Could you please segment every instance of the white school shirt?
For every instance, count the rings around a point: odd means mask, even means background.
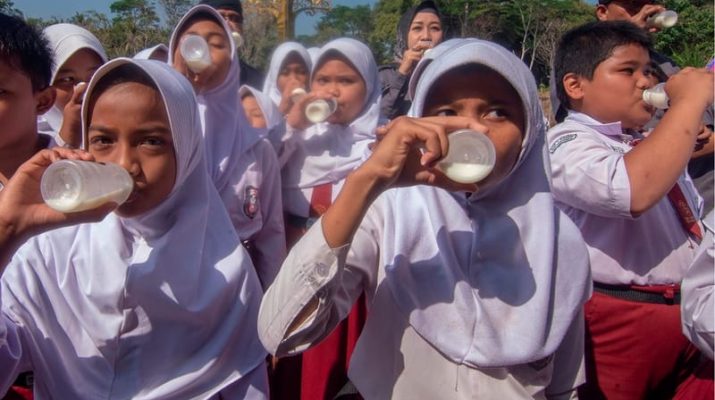
[[[220,195],[241,241],[250,241],[255,251],[254,265],[264,289],[270,285],[278,272],[286,254],[285,234],[281,193],[280,167],[272,145],[265,139],[261,139],[240,155],[235,171],[243,171],[229,179],[230,190],[221,191]]]
[[[390,249],[391,233],[384,229],[386,220],[394,225],[395,199],[390,198],[395,191],[391,190],[382,195],[372,204],[350,245],[332,250],[325,241],[320,220],[316,222],[289,254],[278,277],[263,297],[258,323],[261,340],[268,351],[279,356],[296,354],[325,338],[339,322],[347,316],[355,301],[365,292],[369,309],[367,321],[351,358],[348,375],[362,396],[369,399],[453,399],[494,398],[523,399],[568,397],[577,386],[584,382],[582,363],[583,331],[582,318],[576,317],[554,356],[515,366],[481,368],[453,362],[440,353],[415,331],[395,301],[385,278],[385,265],[398,249]],[[441,221],[441,230],[453,233],[450,246],[466,250],[470,238],[459,238],[460,231],[471,229],[469,219],[463,217],[463,209],[456,205],[458,196],[439,189],[422,186],[396,190],[405,191],[401,198],[429,193],[435,201],[427,206],[439,213],[432,221]],[[320,305],[296,331],[286,335],[287,329],[310,301],[317,296]],[[434,299],[436,303],[450,308],[450,299]],[[427,240],[440,241],[432,232],[424,232]],[[417,262],[412,268],[420,268]]]
[[[547,132],[547,141],[552,169],[552,191],[558,205],[579,227],[588,248],[594,282],[621,285],[651,285],[680,283],[693,258],[697,244],[685,231],[676,211],[666,196],[650,209],[638,217],[632,217],[630,210],[631,190],[623,155],[633,148],[629,143],[634,137],[623,133],[620,122],[603,124],[584,114],[570,111],[565,120]],[[703,203],[688,175],[684,172],[677,180],[695,217],[700,215]]]
[[[684,335],[712,360],[714,358],[715,338],[715,260],[715,239],[714,234],[715,224],[713,211],[702,221],[705,228],[705,234],[691,267],[687,272],[682,283],[681,315]]]

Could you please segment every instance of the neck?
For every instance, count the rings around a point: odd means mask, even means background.
[[[25,135],[26,139],[13,143],[13,144],[0,149],[0,180],[8,181],[12,177],[21,164],[25,162],[33,156],[37,151],[39,139],[39,135]]]

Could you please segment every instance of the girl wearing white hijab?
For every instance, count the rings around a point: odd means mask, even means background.
[[[52,135],[59,145],[67,144],[73,147],[78,147],[80,138],[76,135],[80,130],[79,123],[82,98],[86,84],[98,68],[107,61],[107,56],[99,40],[89,31],[79,26],[66,23],[62,23],[47,26],[42,32],[48,40],[53,53],[54,61],[52,69],[51,84],[56,90],[57,96],[54,106],[46,113],[38,118],[38,128],[39,132]],[[63,124],[65,115],[68,121]]]
[[[583,353],[583,328],[579,313],[590,291],[587,251],[576,227],[554,205],[548,178],[548,154],[544,148],[545,125],[535,83],[531,72],[509,51],[493,43],[472,39],[454,44],[412,78],[418,80],[409,118],[396,120],[378,131],[381,137],[368,160],[349,176],[336,202],[292,250],[273,286],[265,294],[259,315],[259,336],[270,353],[281,355],[299,353],[321,341],[346,314],[364,290],[370,304],[368,319],[350,361],[349,377],[363,398],[378,399],[569,398],[584,378],[578,374]],[[448,150],[447,133],[465,128],[484,132],[495,145],[497,160],[493,172],[477,185],[452,182],[434,167]]]
[[[275,152],[269,142],[262,138],[261,132],[250,125],[243,109],[239,92],[239,61],[235,56],[236,50],[228,25],[216,10],[206,5],[200,5],[191,9],[182,18],[173,32],[170,43],[170,63],[192,82],[196,91],[206,149],[207,166],[215,186],[218,190],[239,237],[249,249],[263,287],[268,287],[277,273],[286,253],[281,196],[280,172]],[[210,44],[212,65],[200,74],[193,73],[186,67],[178,49],[180,40],[187,34],[199,34]]]
[[[308,85],[308,81],[313,65],[309,54],[304,46],[296,42],[284,42],[277,47],[272,54],[268,72],[262,91],[278,106],[282,113],[285,115],[292,106],[292,101],[291,94],[294,89],[301,88],[307,91]]]
[[[262,289],[249,260],[234,231],[206,171],[199,119],[191,86],[165,63],[119,58],[101,67],[89,84],[82,112],[83,143],[96,161],[117,163],[128,170],[136,184],[130,199],[98,223],[88,223],[55,230],[30,239],[16,253],[2,276],[2,319],[0,325],[0,393],[4,392],[19,371],[34,370],[34,395],[39,398],[127,398],[144,399],[175,398],[267,398],[264,352],[254,328]]]
[[[311,77],[311,92],[295,103],[286,118],[287,129],[282,156],[287,160],[282,169],[284,204],[286,215],[286,229],[289,245],[296,242],[309,226],[324,212],[339,193],[347,175],[362,162],[369,143],[373,142],[379,121],[380,88],[375,61],[370,50],[365,44],[353,39],[341,38],[327,43],[321,50]],[[333,398],[347,381],[347,361],[365,320],[365,305],[363,301],[358,301],[348,320],[337,328],[327,341],[303,355],[301,383],[301,399],[325,398]],[[318,98],[335,99],[337,106],[336,111],[324,122],[312,125],[307,121],[304,111],[307,103]],[[279,380],[271,388],[285,390],[286,383]],[[294,370],[285,375],[297,375]]]

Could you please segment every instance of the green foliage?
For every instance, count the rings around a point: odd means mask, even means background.
[[[9,0],[0,0],[0,13],[3,13],[9,15],[13,15],[22,16],[22,13],[16,8],[15,7],[13,1]]]
[[[679,16],[678,24],[671,28],[663,30],[655,36],[655,49],[669,56],[682,67],[689,66],[702,67],[712,58],[714,53],[713,38],[714,27],[713,18],[713,3],[709,1],[666,0],[665,6],[678,12]]]

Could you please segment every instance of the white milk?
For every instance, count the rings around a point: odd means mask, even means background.
[[[185,62],[189,69],[190,69],[195,73],[199,73],[203,71],[211,65],[211,62],[206,60],[202,58],[194,59],[186,59],[185,57]]]
[[[236,48],[238,49],[239,48],[244,44],[244,40],[241,34],[237,32],[233,31],[231,34],[233,40]]]
[[[468,184],[471,183],[476,183],[487,177],[491,172],[493,168],[493,165],[480,164],[464,163],[445,162],[439,164],[439,168],[443,171],[446,176],[455,182]]]
[[[301,99],[299,98],[301,98],[307,94],[306,90],[302,88],[299,87],[292,90],[291,95],[291,100],[295,103]]]
[[[652,106],[661,109],[667,109],[669,106],[669,98],[664,88],[665,83],[659,83],[653,87],[645,90],[642,95],[643,101]]]
[[[647,18],[646,23],[648,27],[653,27],[661,29],[673,27],[677,23],[678,19],[678,14],[674,11],[670,10],[666,10],[655,14]]]
[[[127,189],[122,189],[100,196],[91,198],[81,199],[81,195],[74,198],[68,197],[63,197],[52,199],[46,199],[45,201],[48,206],[58,211],[65,213],[78,212],[93,209],[111,201],[120,204],[124,202],[131,192],[132,187]]]
[[[332,114],[335,110],[337,105],[334,99],[329,100],[319,99],[312,102],[307,105],[305,110],[305,114],[308,120],[314,123],[319,123],[324,121],[328,119]]]

